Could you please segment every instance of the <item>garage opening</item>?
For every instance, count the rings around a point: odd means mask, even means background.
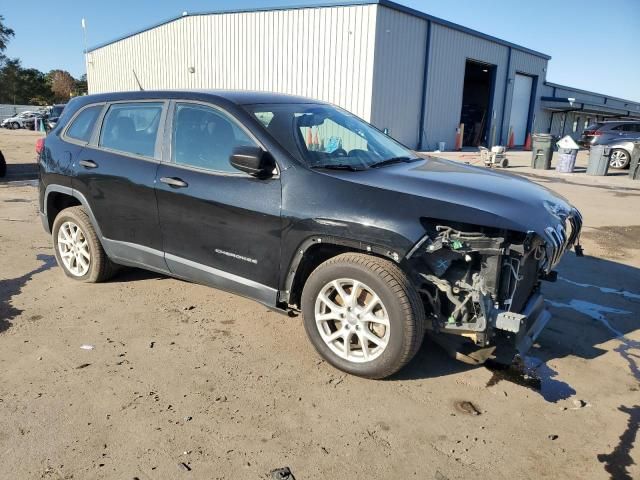
[[[463,146],[472,147],[488,144],[489,138],[490,115],[493,98],[493,90],[496,66],[471,60],[466,61],[461,117],[460,123],[464,124]]]

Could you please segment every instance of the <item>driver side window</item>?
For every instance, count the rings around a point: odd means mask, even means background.
[[[226,115],[218,110],[202,105],[183,103],[178,103],[174,114],[172,148],[172,161],[179,165],[190,166],[219,172],[240,173],[229,162],[229,158],[235,147],[242,146],[257,146],[253,140],[233,121]]]
[[[367,140],[356,131],[350,130],[327,118],[319,126],[305,127],[300,127],[301,134],[308,151],[318,151],[331,154],[341,149],[347,153],[353,150],[368,150]]]

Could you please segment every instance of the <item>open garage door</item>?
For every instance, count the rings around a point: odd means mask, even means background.
[[[514,135],[514,145],[524,145],[526,140],[532,95],[533,83],[533,77],[516,73],[515,78],[511,111],[509,124],[513,131]]]

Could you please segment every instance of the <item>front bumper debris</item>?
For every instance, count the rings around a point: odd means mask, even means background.
[[[515,347],[520,355],[524,355],[531,347],[551,318],[550,312],[546,309],[543,295],[537,292],[529,300],[521,313],[507,312],[501,312],[497,314],[495,322],[495,328],[515,334]]]

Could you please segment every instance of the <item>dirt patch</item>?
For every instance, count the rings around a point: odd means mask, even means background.
[[[640,250],[640,225],[634,225],[630,226],[608,226],[585,229],[580,236],[595,243],[601,250],[598,254],[608,258],[624,258],[629,256],[632,251]]]

